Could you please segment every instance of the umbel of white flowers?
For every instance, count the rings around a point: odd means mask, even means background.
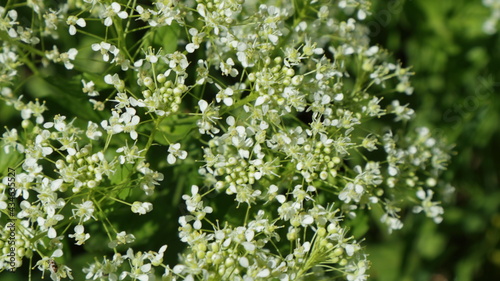
[[[409,205],[415,213],[423,213],[439,224],[444,210],[436,199],[445,185],[439,177],[449,159],[449,148],[426,128],[403,130],[401,124],[410,124],[416,113],[401,99],[413,93],[410,70],[393,61],[385,50],[370,43],[364,19],[370,14],[368,0],[311,1],[307,6],[299,1],[155,1],[137,6],[135,1],[78,0],[65,2],[57,1],[9,1],[0,8],[0,74],[1,102],[16,110],[23,122],[5,129],[2,138],[3,151],[17,161],[15,177],[4,177],[0,187],[0,216],[16,220],[14,260],[10,261],[8,243],[0,244],[3,253],[0,270],[13,270],[30,263],[54,280],[66,279],[82,269],[87,280],[196,280],[367,280],[370,262],[361,245],[348,232],[345,221],[376,208],[383,211],[379,218],[391,231],[403,228],[402,208]],[[186,205],[178,219],[178,235],[187,249],[169,255],[180,258],[170,266],[163,261],[166,244],[157,251],[134,251],[137,233],[121,229],[109,214],[123,206],[131,210],[130,221],[152,215],[162,195],[175,193],[167,182],[178,182],[185,194],[179,195]],[[21,85],[55,76],[65,95],[75,103],[88,98],[89,108],[63,115],[39,99],[31,100]],[[81,246],[94,241],[109,246],[109,255],[91,253],[93,262],[84,268],[72,268],[67,242]],[[8,213],[9,188],[14,181],[19,211],[14,217]],[[217,202],[235,202],[228,213],[222,214]],[[11,233],[7,228],[0,228],[1,241],[6,241]],[[181,164],[186,174],[170,172]],[[144,240],[153,237],[154,233],[140,234]],[[164,226],[160,215],[153,223]],[[77,109],[71,102],[65,112]],[[21,13],[34,16],[20,19]],[[177,205],[169,211],[177,214]],[[245,212],[231,211],[241,207]]]

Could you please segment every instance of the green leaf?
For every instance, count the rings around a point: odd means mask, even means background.
[[[172,116],[174,117],[165,118],[159,125],[158,131],[155,135],[155,141],[163,145],[167,145],[178,142],[185,138],[188,134],[192,133],[197,128],[196,121],[200,118],[197,116],[181,117],[183,118]]]
[[[132,171],[132,167],[129,163],[128,165],[117,165],[117,167],[113,174],[109,178],[110,181],[112,185],[116,185],[120,184],[124,182],[124,180],[128,179]]]
[[[158,49],[161,48],[166,53],[172,53],[177,49],[178,39],[180,32],[180,28],[177,23],[173,23],[169,26],[164,26],[152,29],[150,32],[148,37],[143,41],[145,43],[141,46],[151,46]]]
[[[90,120],[97,122],[102,119],[93,108],[86,95],[82,91],[81,77],[76,75],[73,79],[67,80],[62,78],[50,77],[35,77],[27,83],[27,90],[32,93],[33,96],[43,98],[49,101],[54,102],[59,105],[59,108],[49,107],[50,110],[56,110],[61,113],[68,115],[72,115],[84,120]]]
[[[360,214],[354,219],[353,224],[352,231],[352,235],[358,239],[362,238],[368,231],[370,227],[369,222],[369,216],[365,214]]]
[[[16,169],[16,165],[20,163],[23,157],[23,155],[15,150],[14,148],[10,147],[10,153],[7,154],[4,149],[5,142],[2,140],[0,143],[0,173],[5,176],[8,172],[8,169],[11,168]]]
[[[417,241],[417,248],[422,257],[429,259],[434,259],[438,257],[442,252],[445,248],[446,244],[446,240],[444,236],[436,231],[437,225],[430,220],[428,220],[422,225],[421,233]]]
[[[401,280],[397,278],[399,278],[401,273],[400,271],[403,258],[402,254],[404,246],[401,240],[397,241],[394,240],[389,242],[376,244],[368,245],[367,249],[372,265],[370,269],[370,279],[384,281],[390,281]]]

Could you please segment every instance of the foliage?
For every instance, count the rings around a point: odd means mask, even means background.
[[[376,2],[371,20],[382,28],[372,39],[383,45],[409,65],[416,74],[412,79],[416,94],[411,102],[419,113],[416,122],[430,127],[433,132],[455,144],[453,157],[445,178],[449,179],[457,192],[444,204],[446,210],[443,222],[437,228],[419,220],[405,221],[406,228],[390,237],[377,235],[367,247],[372,255],[374,280],[492,280],[500,277],[499,246],[498,242],[500,194],[498,187],[499,167],[496,160],[499,156],[496,148],[499,140],[498,122],[499,104],[497,97],[500,78],[497,71],[499,38],[497,33],[491,34],[489,19],[498,18],[498,1],[477,1],[390,1],[386,3]],[[378,262],[374,254],[383,258],[390,256],[399,263]],[[387,245],[397,245],[393,251],[387,250]],[[386,248],[384,253],[378,252]]]

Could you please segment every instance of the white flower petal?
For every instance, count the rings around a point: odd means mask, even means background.
[[[198,103],[199,109],[200,107],[201,112],[204,112],[208,107],[208,103],[204,100],[200,100]]]
[[[191,194],[194,195],[198,194],[199,190],[199,187],[197,185],[193,185],[191,188]]]
[[[314,218],[313,217],[309,215],[305,215],[302,220],[302,224],[307,225],[309,225],[313,223],[314,222]]]
[[[174,164],[176,161],[176,159],[174,155],[170,154],[167,156],[167,162],[170,164]]]
[[[107,17],[104,21],[104,25],[108,27],[112,25],[112,19],[109,17]]]
[[[264,96],[259,96],[256,101],[255,103],[255,107],[256,106],[262,105],[266,100],[266,97]]]
[[[261,270],[257,275],[256,277],[268,277],[270,274],[270,270],[266,268],[266,269]]]
[[[113,2],[111,5],[112,10],[116,13],[118,13],[121,9],[120,4],[116,2]]]
[[[186,51],[189,53],[193,53],[196,49],[194,44],[192,43],[190,43],[186,45]]]
[[[54,251],[52,255],[52,257],[61,257],[63,255],[63,251],[60,249],[58,249]]]
[[[194,229],[198,229],[197,230],[201,229],[202,225],[201,221],[200,220],[196,220],[193,225]]]
[[[77,25],[81,27],[85,27],[86,26],[86,22],[83,18],[79,18],[76,22]]]
[[[124,11],[120,12],[117,14],[119,18],[120,17],[122,19],[126,19],[128,17],[128,13]]]
[[[52,239],[53,238],[57,237],[57,233],[55,229],[52,227],[51,226],[48,230],[48,234],[47,236]]]
[[[242,267],[247,268],[248,268],[249,264],[249,262],[247,258],[246,257],[242,257],[239,259],[239,263]]]

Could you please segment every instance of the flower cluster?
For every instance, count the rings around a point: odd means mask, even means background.
[[[159,1],[137,5],[135,1],[82,0],[65,3],[30,1],[22,5],[13,0],[0,8],[0,75],[1,101],[19,112],[22,126],[7,128],[2,136],[3,151],[17,160],[16,193],[21,211],[17,215],[16,268],[34,259],[39,270],[48,272],[53,281],[77,275],[67,256],[66,240],[79,246],[107,241],[112,259],[95,250],[94,262],[82,270],[87,280],[153,280],[161,275],[165,280],[313,280],[340,278],[351,281],[367,280],[370,262],[359,240],[350,235],[345,222],[374,208],[385,211],[378,218],[391,231],[403,227],[402,212],[408,206],[440,223],[444,209],[439,204],[440,175],[449,160],[449,148],[424,128],[411,127],[415,112],[404,100],[414,92],[409,80],[413,72],[396,62],[381,47],[370,44],[368,27],[362,23],[369,14],[369,2],[364,0],[298,1]],[[186,247],[174,265],[163,262],[166,245],[157,252],[132,250],[138,240],[129,226],[113,221],[115,212],[125,217],[152,217],[156,207],[164,207],[165,194],[184,202],[178,228],[165,230],[177,234]],[[61,96],[58,102],[75,115],[52,113],[57,106],[47,93],[47,104],[25,93],[42,84]],[[0,184],[0,203],[6,201],[7,181]],[[0,267],[6,270],[8,246],[4,244]],[[1,220],[6,218],[5,204],[0,204]],[[161,226],[164,215],[155,217],[154,224]],[[20,14],[33,14],[32,19],[19,19]],[[9,230],[0,229],[3,242]],[[178,215],[174,205],[168,216]]]

